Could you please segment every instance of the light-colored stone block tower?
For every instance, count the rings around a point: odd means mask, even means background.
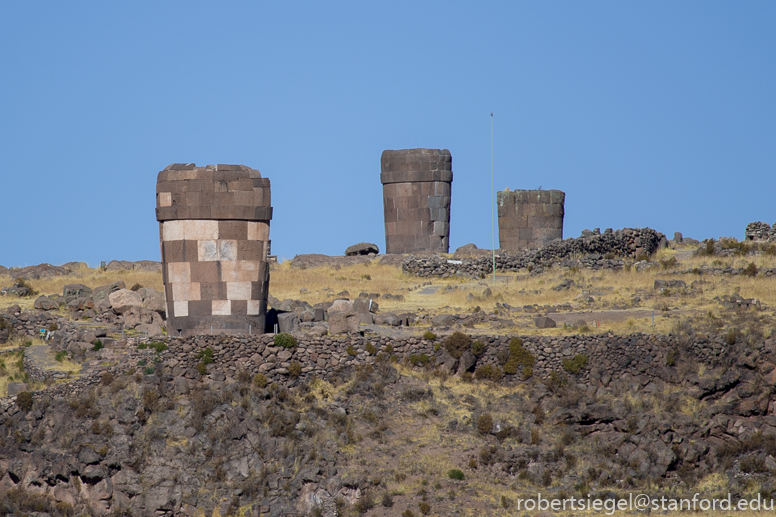
[[[172,164],[158,174],[156,213],[160,226],[161,252],[167,309],[167,326],[169,335],[213,334],[264,333],[269,277],[267,258],[269,245],[269,225],[272,215],[269,179],[261,177],[259,171],[240,165],[208,165],[200,168],[194,164]]]

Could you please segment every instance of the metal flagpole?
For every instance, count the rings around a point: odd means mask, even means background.
[[[495,200],[494,177],[494,142],[493,119],[493,113],[491,113],[491,166],[492,200],[492,259],[493,281],[494,286],[496,282],[495,267]]]

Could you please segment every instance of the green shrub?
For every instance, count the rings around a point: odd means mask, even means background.
[[[401,517],[415,517],[414,513],[409,509],[406,509],[401,515]]]
[[[203,376],[207,375],[207,368],[206,364],[203,360],[202,362],[198,363],[196,367],[197,370],[200,375]]]
[[[154,349],[157,353],[161,353],[163,351],[167,350],[168,348],[166,344],[162,342],[153,342],[149,344],[149,348],[150,348]]]
[[[27,412],[31,410],[33,406],[33,399],[32,394],[28,391],[22,391],[17,395],[16,399],[16,403],[19,408],[24,411]]]
[[[145,343],[140,343],[137,347],[138,349],[143,350],[148,348],[148,345]]]
[[[197,353],[197,358],[201,360],[201,363],[205,365],[213,363],[213,350],[209,347],[201,350]]]
[[[479,380],[491,380],[495,382],[500,381],[503,375],[501,369],[497,366],[493,366],[488,364],[484,364],[475,370],[474,377]]]
[[[392,344],[388,344],[385,348],[385,353],[389,355],[393,354],[394,349],[393,348]]]
[[[425,332],[424,333],[422,337],[426,340],[433,341],[437,339],[437,335],[431,331],[429,330]]]
[[[301,364],[297,361],[292,361],[294,362],[291,362],[288,368],[289,376],[294,379],[298,378],[301,374],[302,372],[302,368]]]
[[[93,349],[94,351],[98,351],[105,347],[104,346],[101,340],[95,340],[93,344]]]
[[[297,346],[297,342],[295,338],[291,335],[287,333],[280,333],[275,336],[274,341],[274,346],[279,346],[285,348],[293,348]]]
[[[151,375],[154,374],[154,368],[150,366],[149,366],[144,369],[144,373],[147,375]]]
[[[485,413],[478,418],[477,423],[477,428],[480,434],[489,434],[493,427],[493,422],[492,417],[489,413]]]
[[[346,350],[347,354],[351,356],[356,356],[358,353],[352,345],[349,345]]]
[[[137,365],[140,366],[145,366],[147,364],[147,360],[146,359],[142,359],[138,361]]]
[[[450,479],[458,480],[462,480],[461,481],[465,480],[465,476],[463,472],[459,469],[450,469],[447,474]]]
[[[478,340],[477,340],[472,343],[472,354],[478,357],[485,353],[487,345]]]
[[[578,374],[581,370],[587,366],[588,356],[583,354],[577,354],[574,358],[570,359],[565,359],[562,361],[562,365],[565,370],[573,374]]]
[[[371,343],[367,343],[365,347],[366,352],[370,355],[373,356],[377,353],[377,348]]]
[[[675,350],[671,350],[667,353],[666,358],[666,365],[669,366],[674,366],[678,354]]]
[[[412,366],[416,366],[419,364],[425,365],[429,363],[430,359],[428,355],[424,354],[413,354],[409,356],[409,361]]]
[[[523,373],[524,379],[527,379],[533,376],[533,371],[532,367],[524,367],[523,369]]]
[[[445,347],[448,352],[453,358],[458,359],[462,356],[464,352],[470,350],[472,341],[469,336],[460,332],[455,332],[446,338],[444,342]]]
[[[523,347],[523,341],[519,338],[513,338],[509,343],[510,356],[516,357],[521,365],[530,367],[534,366],[536,359],[528,350]]]
[[[725,334],[724,338],[726,343],[731,346],[735,344],[737,340],[739,335],[739,331],[735,328],[732,328]]]
[[[67,356],[67,352],[65,351],[59,351],[61,352],[57,352],[55,356],[55,360],[59,362],[63,362],[63,361]]]
[[[755,277],[758,273],[758,269],[756,265],[752,262],[750,262],[747,267],[743,269],[742,273],[746,276],[751,277]]]
[[[257,373],[253,378],[253,384],[257,387],[262,389],[266,387],[268,383],[268,381],[265,375],[261,373]]]
[[[431,510],[429,503],[428,503],[424,501],[418,503],[419,510],[422,515],[429,515]]]

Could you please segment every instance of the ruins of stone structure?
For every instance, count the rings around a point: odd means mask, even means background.
[[[167,309],[167,326],[169,335],[184,335],[215,334],[264,333],[269,276],[267,260],[269,245],[269,225],[272,215],[269,179],[261,177],[259,171],[240,165],[208,165],[200,168],[194,164],[172,164],[158,174],[156,219],[160,222],[161,252]]]
[[[520,190],[512,191],[508,190],[497,192],[499,237],[499,249],[513,251],[538,247],[547,245],[554,240],[563,238],[563,226],[565,193],[558,190]]]
[[[386,254],[397,254],[421,251],[431,251],[447,253],[449,249],[449,232],[452,173],[452,155],[447,149],[406,149],[404,150],[385,150],[381,157],[381,180],[383,187],[386,245]]]
[[[763,222],[753,222],[748,224],[745,230],[745,240],[750,241],[776,241],[776,223],[774,223],[773,227],[767,223]]]

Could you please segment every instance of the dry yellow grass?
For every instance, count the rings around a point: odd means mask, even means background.
[[[80,283],[92,288],[113,283],[117,281],[123,281],[128,289],[136,284],[162,291],[164,289],[161,273],[135,270],[126,270],[106,272],[99,268],[90,268],[83,266],[78,270],[70,275],[28,281],[34,290],[45,295],[57,294],[61,295],[66,284]],[[16,304],[25,309],[32,309],[34,302],[34,298],[16,298],[6,297],[0,299],[0,309]],[[11,286],[16,279],[7,275],[0,275],[0,286]]]

